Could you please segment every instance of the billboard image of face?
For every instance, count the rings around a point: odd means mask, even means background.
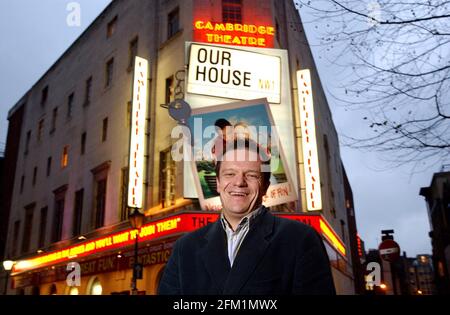
[[[263,200],[263,204],[268,207],[285,203],[296,200],[296,195],[289,174],[285,172],[285,162],[279,138],[276,132],[266,98],[257,100],[238,102],[194,109],[191,116],[187,122],[192,138],[193,157],[191,164],[196,188],[201,206],[203,210],[221,210],[221,203],[217,189],[215,167],[215,163],[224,140],[239,139],[250,139],[256,142],[270,154],[270,167],[271,175],[269,188]]]

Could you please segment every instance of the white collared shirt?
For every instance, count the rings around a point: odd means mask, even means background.
[[[257,209],[253,211],[241,219],[235,231],[231,227],[231,226],[228,222],[224,216],[222,211],[220,219],[227,236],[227,245],[229,261],[231,266],[233,266],[234,261],[237,255],[239,249],[245,238],[248,233],[251,223],[254,219],[262,210],[262,206]]]

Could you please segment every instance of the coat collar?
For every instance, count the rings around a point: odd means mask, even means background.
[[[220,293],[227,294],[238,294],[240,290],[248,280],[262,258],[269,244],[268,236],[273,232],[274,216],[264,207],[261,212],[255,219],[250,229],[239,250],[232,268],[231,269],[227,253],[226,236],[219,219],[211,227],[211,228],[205,236],[206,243],[200,253],[200,255],[204,262],[206,269]]]

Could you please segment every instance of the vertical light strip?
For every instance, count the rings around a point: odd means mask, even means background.
[[[148,72],[148,60],[136,56],[135,61],[133,88],[133,94],[131,118],[130,150],[129,159],[129,171],[128,194],[128,207],[133,208],[142,208],[143,185],[145,144],[145,133],[147,109]]]
[[[310,71],[307,69],[297,71],[297,80],[298,90],[300,119],[302,136],[302,144],[304,169],[306,189],[307,211],[322,210],[321,188],[319,168],[317,147],[315,123],[314,106],[313,102]]]
[[[334,232],[328,226],[321,217],[320,222],[320,227],[322,234],[326,236],[327,238],[340,253],[344,256],[346,255],[346,250],[344,245],[336,236]]]

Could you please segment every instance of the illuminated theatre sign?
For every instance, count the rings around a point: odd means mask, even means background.
[[[320,179],[318,155],[315,124],[314,105],[312,95],[311,78],[309,70],[301,70],[297,72],[297,77],[300,119],[302,134],[302,144],[304,169],[305,177],[306,191],[307,211],[322,210],[321,189],[321,183]]]
[[[231,49],[210,45],[206,45],[192,44],[190,48],[188,80],[187,85],[187,92],[190,93],[236,99],[250,99],[267,98],[269,103],[280,103],[281,99],[281,57],[235,49]]]
[[[39,255],[35,257],[17,262],[14,266],[13,272],[21,272],[69,261],[76,258],[80,258],[129,246],[135,243],[137,233],[139,237],[137,241],[142,242],[175,235],[178,233],[183,233],[195,230],[217,219],[217,214],[181,214],[145,224],[138,230],[130,229],[93,239],[56,251]]]
[[[217,220],[219,213],[181,213],[181,214],[148,223],[141,227],[139,231],[130,229],[82,242],[75,245],[51,252],[32,257],[26,260],[17,261],[13,268],[13,275],[31,270],[68,262],[77,258],[88,257],[94,254],[107,253],[115,249],[121,249],[134,244],[138,232],[139,242],[143,242],[165,238],[179,234],[196,230]],[[345,245],[322,217],[321,215],[308,215],[286,214],[278,214],[278,216],[302,222],[313,227],[319,233],[333,246],[338,253],[345,257],[346,253]]]
[[[147,107],[148,73],[148,60],[136,56],[135,63],[133,86],[133,94],[131,114],[131,128],[130,141],[129,164],[128,200],[127,205],[131,208],[142,208],[144,158],[145,151],[144,150]]]
[[[275,30],[273,26],[229,23],[218,23],[198,20],[194,24],[194,41],[216,44],[223,44],[254,47],[269,48],[274,48],[274,40]]]

